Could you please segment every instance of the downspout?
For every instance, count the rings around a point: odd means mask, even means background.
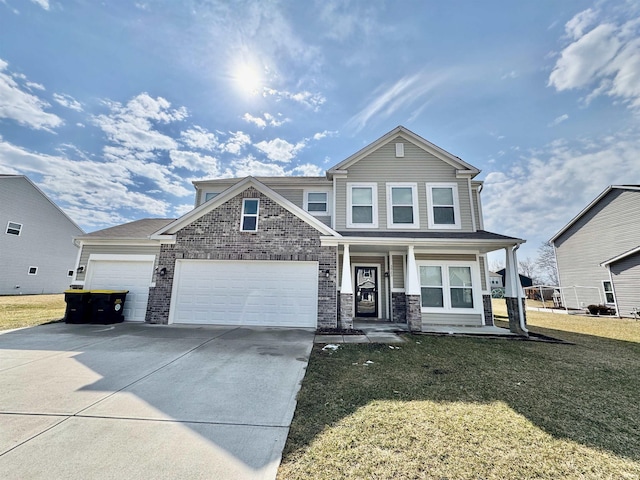
[[[520,281],[518,269],[516,251],[520,248],[520,244],[518,244],[513,248],[515,264],[514,267],[516,279],[516,295],[518,306],[520,327],[522,331],[528,334],[529,333],[525,323],[523,307],[522,302],[523,299],[522,294],[522,287]]]
[[[616,294],[611,271],[610,264],[607,264],[607,269],[609,274],[609,278],[613,295],[614,297],[614,303],[616,310],[616,315],[618,318],[622,318],[621,317]],[[605,294],[605,302],[604,302],[606,305],[606,291]]]

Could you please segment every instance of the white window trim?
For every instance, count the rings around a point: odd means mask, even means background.
[[[378,228],[378,192],[377,183],[347,183],[347,228]],[[354,223],[352,220],[352,188],[367,187],[372,188],[372,223]]]
[[[427,261],[417,261],[418,273],[421,266],[434,266],[441,267],[442,271],[443,289],[444,298],[443,299],[444,307],[421,307],[421,312],[426,313],[440,313],[471,314],[469,315],[483,314],[482,287],[480,273],[478,263],[473,263],[466,261],[449,261],[445,262]],[[464,308],[452,308],[450,294],[449,267],[470,267],[471,271],[472,285],[472,292],[474,307],[470,309]],[[421,281],[419,286],[422,288]]]
[[[616,305],[616,297],[615,292],[613,287],[613,283],[609,280],[603,280],[601,281],[604,294],[604,303],[608,305]],[[607,302],[607,293],[611,293],[613,297],[613,302]],[[605,287],[605,282],[610,283],[611,287],[611,290],[607,290]]]
[[[305,189],[303,193],[303,209],[308,213],[314,216],[328,216],[332,215],[331,193],[331,189]],[[326,194],[326,211],[314,211],[312,212],[308,210],[308,199],[310,193],[321,193]]]
[[[409,228],[416,229],[420,227],[419,220],[418,200],[417,183],[408,183],[386,183],[387,193],[387,227],[391,229],[396,229]],[[392,191],[393,187],[410,188],[412,189],[413,224],[401,223],[397,224],[393,222],[393,212]]]
[[[241,215],[240,224],[240,231],[249,232],[254,232],[258,231],[258,225],[260,205],[260,200],[257,198],[243,198]],[[256,214],[245,214],[245,204],[247,200],[253,200],[258,201]],[[250,230],[246,230],[243,228],[244,222],[244,217],[256,217],[256,222],[255,229]]]
[[[426,183],[426,192],[428,211],[428,227],[432,229],[461,229],[461,222],[459,201],[458,186],[456,183]],[[453,200],[454,216],[455,224],[434,224],[434,208],[432,194],[432,188],[452,188]]]
[[[38,267],[34,266],[29,266],[27,274],[32,276],[37,275],[38,271]],[[35,272],[33,273],[31,273],[31,269],[35,269]]]
[[[5,231],[5,234],[16,236],[20,236],[22,232],[23,226],[21,223],[13,221],[8,221],[7,224]],[[9,226],[10,224],[19,225],[18,234],[10,233],[9,232],[10,227]]]

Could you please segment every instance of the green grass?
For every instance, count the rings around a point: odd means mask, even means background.
[[[4,330],[38,325],[63,319],[65,311],[65,303],[63,294],[56,294],[54,295],[29,295],[7,296],[0,296],[0,330]]]
[[[279,479],[391,478],[484,479],[523,478],[640,478],[640,322],[613,320],[603,326],[601,319],[577,318],[533,312],[529,317],[530,330],[571,341],[573,345],[494,339],[410,335],[400,349],[390,349],[388,345],[344,345],[333,354],[314,347],[279,471]]]

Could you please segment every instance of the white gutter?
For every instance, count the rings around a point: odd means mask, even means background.
[[[522,293],[522,287],[520,281],[518,270],[517,257],[516,252],[519,248],[521,244],[518,244],[513,247],[514,259],[514,267],[515,275],[517,280],[516,287],[516,295],[518,306],[520,327],[522,331],[528,334],[529,333],[525,323],[524,316],[522,301],[523,300]]]

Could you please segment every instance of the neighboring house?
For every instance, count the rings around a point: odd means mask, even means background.
[[[525,275],[521,274],[519,274],[520,283],[523,288],[531,287],[533,284],[533,280],[529,277]],[[505,278],[505,274],[506,270],[504,268],[502,269],[497,271],[496,273],[500,276],[503,283],[504,285]]]
[[[590,304],[606,304],[615,308],[619,316],[632,316],[632,312],[640,306],[640,185],[613,185],[606,189],[551,239],[555,249],[560,285],[562,289],[564,305],[569,308],[584,308]]]
[[[491,289],[496,288],[503,288],[504,286],[503,277],[504,276],[496,272],[490,271],[489,273],[490,283],[490,287]]]
[[[2,270],[0,277],[0,295],[35,294],[61,293],[68,288],[73,279],[75,263],[79,248],[73,242],[75,236],[83,234],[82,230],[29,179],[22,175],[0,175],[0,254],[0,263]]]
[[[86,276],[76,278],[88,288],[107,285],[111,288],[125,287],[117,279],[130,278],[139,285],[139,292],[149,291],[145,315],[141,307],[127,320],[145,320],[152,323],[227,324],[323,328],[352,327],[354,317],[405,323],[414,331],[430,325],[493,325],[486,253],[505,248],[507,264],[517,265],[515,250],[523,240],[484,231],[480,199],[482,182],[474,180],[479,170],[402,127],[398,127],[327,171],[325,177],[268,177],[195,181],[195,209],[176,220],[152,220],[164,224],[156,227],[146,220],[78,237],[82,245],[81,263],[87,267]]]

